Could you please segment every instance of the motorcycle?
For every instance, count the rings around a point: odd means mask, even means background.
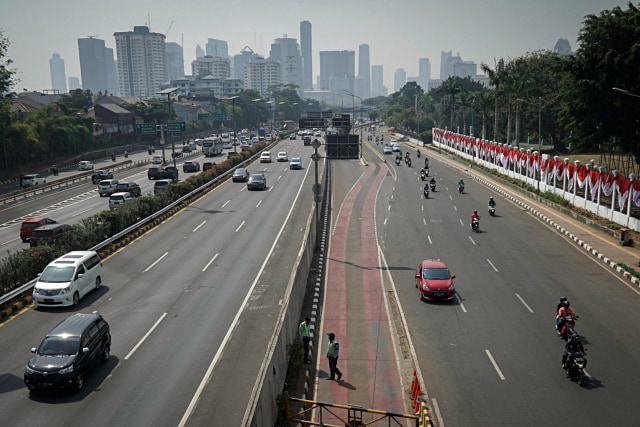
[[[397,156],[395,161],[397,166],[400,166],[401,161],[402,160],[398,157]]]
[[[427,176],[427,175],[424,169],[421,169],[420,174],[422,182],[423,181],[425,181]]]
[[[479,219],[475,218],[474,218],[471,223],[471,225],[472,231],[477,233],[479,230]]]
[[[576,352],[571,355],[567,360],[567,366],[565,366],[566,371],[568,376],[573,380],[577,382],[580,386],[584,385],[585,376],[584,371],[587,361],[585,357],[586,355],[586,351],[584,352]]]
[[[561,327],[557,332],[563,339],[568,340],[571,335],[575,332],[575,322],[578,316],[566,316],[564,322]]]
[[[424,195],[425,199],[428,199],[429,197],[429,190],[428,186],[425,185],[425,186],[423,190]]]
[[[493,206],[489,205],[488,207],[488,211],[490,215],[490,216],[494,216],[495,214],[495,206]]]
[[[410,166],[411,168],[411,158],[408,157],[405,161],[405,162],[409,168]]]
[[[430,183],[431,191],[435,192],[436,187],[436,183],[434,182],[432,182]]]
[[[464,185],[459,185],[458,188],[460,194],[462,194],[464,191]]]
[[[421,154],[419,150],[417,150],[417,157],[420,158]]]

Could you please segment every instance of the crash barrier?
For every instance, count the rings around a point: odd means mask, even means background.
[[[37,195],[57,189],[70,186],[72,184],[90,180],[94,170],[79,173],[67,178],[56,179],[47,184],[29,187],[14,191],[0,198],[0,205],[5,205]],[[148,160],[136,161],[126,160],[126,161],[114,164],[108,167],[103,168],[103,170],[116,171],[141,166],[150,162]]]
[[[420,415],[404,414],[365,408],[355,405],[343,405],[320,402],[296,398],[287,396],[285,405],[286,417],[286,422],[297,422],[303,424],[330,427],[351,427],[380,424],[391,425],[393,420],[395,425],[403,425],[401,419],[415,420],[415,427],[430,425],[421,423]],[[304,409],[296,413],[290,414],[289,401],[301,403]],[[303,418],[306,414],[318,409],[318,421],[308,421]],[[335,418],[343,424],[332,424],[324,422],[325,417]],[[378,417],[371,420],[363,421],[363,415],[368,413]],[[342,414],[347,411],[346,416]]]
[[[88,249],[88,250],[98,252],[102,259],[111,253],[127,244],[136,237],[152,228],[163,221],[196,198],[207,192],[220,183],[229,178],[238,167],[243,167],[252,161],[259,157],[261,151],[270,149],[276,142],[264,148],[234,167],[198,188],[185,195],[168,205],[164,208],[141,220],[122,231],[112,236]],[[34,279],[30,281],[6,294],[0,296],[0,305],[16,298],[28,291],[34,286],[38,279]],[[129,160],[124,163],[134,163]],[[149,161],[141,161],[145,163]]]
[[[640,218],[631,216],[632,201],[636,207],[640,207],[640,183],[632,173],[627,180],[619,171],[615,170],[609,174],[604,172],[604,167],[597,168],[592,164],[581,165],[577,159],[572,165],[569,158],[561,159],[522,148],[518,149],[507,144],[497,143],[439,129],[433,128],[433,142],[436,147],[451,152],[460,157],[496,171],[511,178],[525,182],[540,193],[549,192],[561,197],[577,207],[591,212],[627,228],[640,232]]]
[[[241,425],[255,427],[271,427],[275,424],[278,415],[277,396],[281,393],[286,377],[289,364],[289,348],[298,337],[299,318],[304,300],[310,268],[312,264],[318,229],[315,213],[315,204],[312,197],[306,199],[311,210],[307,217],[303,242],[291,272],[278,318],[264,359],[250,397],[249,404]],[[327,194],[329,190],[327,183],[328,172],[327,161],[319,170],[320,176],[318,180],[326,184],[322,186],[324,203],[328,203]]]

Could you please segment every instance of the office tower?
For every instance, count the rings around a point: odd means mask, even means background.
[[[319,90],[337,92],[345,90],[353,92],[354,88],[355,72],[355,51],[343,51],[320,51],[320,77],[319,81],[320,85]]]
[[[205,57],[194,60],[191,65],[192,67],[192,74],[194,77],[201,78],[208,76],[210,76],[216,79],[223,79],[231,77],[231,67],[229,58],[216,57],[212,57],[206,54]]]
[[[371,97],[371,85],[370,62],[370,52],[368,43],[359,45],[358,70],[358,82],[356,86],[356,95],[357,95],[364,99]]]
[[[133,31],[114,33],[116,44],[118,75],[121,96],[156,97],[161,85],[167,81],[167,74],[165,40],[164,34],[150,32],[147,26],[135,26]]]
[[[50,69],[52,88],[53,89],[58,91],[58,93],[67,93],[67,88],[65,70],[64,61],[58,53],[54,53],[49,61],[50,65]]]
[[[229,58],[228,51],[228,46],[227,41],[209,38],[206,45],[206,55],[216,58]]]
[[[201,58],[205,56],[205,53],[201,46],[198,44],[196,47],[196,58]]]
[[[407,78],[405,70],[401,68],[399,68],[395,71],[394,76],[394,92],[396,92],[400,91],[402,87],[406,84]]]
[[[371,65],[372,87],[372,96],[375,97],[384,95],[383,88],[383,65]]]
[[[302,60],[303,80],[303,88],[307,91],[313,91],[313,87],[312,48],[312,24],[308,21],[302,21],[300,24],[300,40]]]
[[[279,62],[272,60],[266,60],[261,58],[260,58],[247,62],[244,67],[243,83],[245,89],[256,90],[263,96],[268,95],[267,91],[270,86],[278,85],[282,84],[281,74],[281,65]]]
[[[113,55],[113,49],[105,47],[105,41],[92,37],[78,39],[78,47],[83,88],[97,94],[100,91],[118,95],[118,90],[116,72],[116,68]]]
[[[570,55],[572,54],[571,47],[569,41],[565,38],[560,38],[556,43],[553,49],[553,52],[558,54],[561,56]]]
[[[444,52],[446,51],[441,51],[440,72],[439,77],[442,81],[446,80],[449,76],[446,71],[447,65],[448,60],[452,57],[452,51]]]
[[[69,91],[72,91],[78,89],[82,89],[82,87],[80,83],[80,79],[77,77],[69,77],[68,80]]]
[[[183,51],[182,47],[178,43],[172,42],[165,43],[167,67],[168,80],[173,80],[184,76],[184,66]]]
[[[240,52],[239,54],[233,57],[233,78],[243,79],[244,75],[244,69],[245,65],[250,61],[257,60],[255,59],[262,58],[257,54],[249,47],[245,46]]]
[[[296,39],[285,37],[275,39],[271,45],[270,56],[270,60],[278,61],[281,65],[281,77],[283,85],[289,84],[297,86],[297,90],[300,94],[303,88],[302,59],[299,46]]]
[[[419,72],[417,80],[418,85],[427,93],[428,89],[431,73],[431,66],[429,58],[419,58]]]
[[[477,73],[477,64],[472,61],[450,61],[452,68],[451,75],[456,76],[462,78],[470,77],[475,78]]]

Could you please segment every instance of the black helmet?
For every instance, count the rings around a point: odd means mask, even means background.
[[[568,341],[569,342],[579,342],[581,341],[581,337],[575,332],[573,332],[570,337]]]
[[[563,301],[563,306],[567,308],[570,307],[570,303],[569,301],[565,299],[564,303]]]
[[[475,210],[473,212],[474,214],[478,214],[476,213],[479,211]]]
[[[560,303],[564,303],[562,302],[567,301],[567,298],[564,296],[563,295],[560,299]]]

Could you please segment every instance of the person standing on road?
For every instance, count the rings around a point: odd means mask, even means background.
[[[303,342],[304,348],[304,364],[310,364],[309,354],[310,332],[310,318],[305,316],[305,320],[300,324],[299,328],[299,332],[300,338]]]
[[[341,380],[342,375],[341,371],[337,367],[337,363],[339,355],[339,345],[337,341],[335,341],[335,333],[328,333],[329,345],[327,352],[327,357],[329,362],[330,372],[330,376],[327,380],[332,380],[337,379],[338,382]],[[337,378],[335,376],[337,373]]]

